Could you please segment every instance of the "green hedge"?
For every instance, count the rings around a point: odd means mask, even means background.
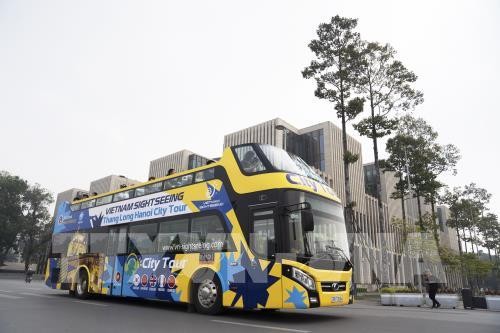
[[[419,293],[419,291],[418,290],[414,288],[402,287],[384,287],[380,289],[380,293],[388,293],[392,294],[397,293]]]

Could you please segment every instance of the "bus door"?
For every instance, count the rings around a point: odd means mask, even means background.
[[[281,264],[276,262],[276,256],[279,250],[279,238],[275,236],[280,233],[278,223],[277,208],[275,204],[260,205],[250,206],[250,246],[256,257],[251,262],[251,267],[249,274],[252,280],[247,286],[247,293],[262,293],[265,298],[265,291],[269,292],[264,304],[260,303],[265,299],[258,300],[258,303],[269,308],[280,308],[282,304],[281,269]]]
[[[119,227],[115,227],[110,229],[109,233],[108,252],[108,263],[112,270],[111,274],[112,276],[111,280],[111,284],[108,288],[111,290],[110,295],[121,296],[122,291],[122,287],[124,283],[123,279],[124,273],[124,265],[126,258],[126,244],[127,226],[121,226]]]

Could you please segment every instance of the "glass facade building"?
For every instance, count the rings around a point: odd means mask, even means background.
[[[285,146],[286,150],[300,157],[308,164],[324,172],[325,170],[325,155],[324,134],[323,129],[320,129],[302,134],[297,134],[290,131],[286,131]]]

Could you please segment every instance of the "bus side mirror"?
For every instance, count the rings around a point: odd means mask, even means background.
[[[310,209],[302,209],[301,212],[301,221],[304,232],[312,232],[314,229],[314,222],[313,215]]]

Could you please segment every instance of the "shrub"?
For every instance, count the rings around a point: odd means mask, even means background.
[[[380,291],[382,293],[388,293],[392,294],[397,293],[419,293],[419,291],[418,290],[414,288],[402,287],[383,287],[385,288],[381,288]]]

